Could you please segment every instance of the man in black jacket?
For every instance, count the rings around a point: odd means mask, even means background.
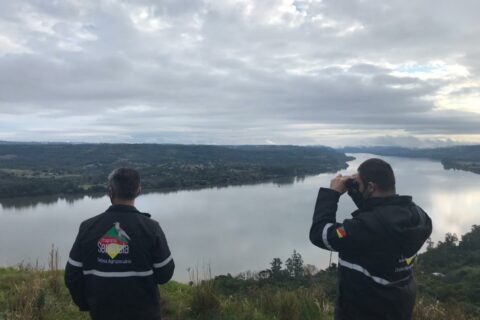
[[[416,286],[412,269],[418,251],[432,232],[431,218],[413,202],[411,196],[400,196],[396,194],[394,173],[390,165],[381,159],[370,159],[360,164],[357,174],[348,177],[339,175],[332,180],[329,188],[320,188],[315,208],[310,234],[311,243],[324,249],[339,252],[338,291],[335,312],[335,320],[370,320],[404,320],[411,319],[416,295]],[[336,223],[337,206],[340,196],[347,191],[359,209],[352,213],[353,218]]]
[[[171,279],[174,269],[174,263],[164,234],[159,224],[146,213],[139,212],[134,206],[134,202],[140,191],[140,178],[136,169],[120,168],[112,172],[109,177],[109,195],[112,205],[103,213],[81,223],[79,232],[71,250],[65,273],[65,282],[76,305],[83,311],[89,311],[93,320],[120,320],[125,319],[160,320],[159,292],[157,284],[163,284]]]

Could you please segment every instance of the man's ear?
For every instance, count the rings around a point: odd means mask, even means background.
[[[137,191],[136,197],[137,197],[141,194],[142,190],[142,189],[140,185]]]
[[[367,191],[371,194],[373,194],[376,190],[376,184],[372,182],[368,182],[367,187]]]
[[[114,193],[112,188],[110,187],[108,187],[107,192],[107,193],[109,197],[109,198],[113,199],[114,197]]]

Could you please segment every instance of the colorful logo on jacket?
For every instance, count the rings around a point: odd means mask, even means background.
[[[336,232],[339,239],[340,237],[340,239],[346,236],[347,235],[345,230],[343,226],[338,228],[337,227]]]
[[[417,256],[415,253],[413,256],[407,258],[403,258],[403,256],[399,261],[400,263],[404,263],[408,266],[410,266],[415,260]]]
[[[128,243],[130,239],[128,235],[120,226],[120,222],[115,222],[111,228],[107,232],[103,237],[99,239],[98,244],[98,253],[106,253],[111,259],[115,259],[119,254],[129,254],[129,247]]]

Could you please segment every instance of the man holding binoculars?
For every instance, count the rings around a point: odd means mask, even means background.
[[[383,160],[374,158],[365,161],[359,166],[357,174],[350,176],[339,175],[331,180],[330,188],[320,188],[317,199],[309,238],[315,245],[327,250],[339,252],[338,293],[335,310],[335,320],[375,319],[402,320],[411,319],[416,295],[416,285],[413,275],[413,266],[417,253],[431,233],[432,229],[431,219],[422,209],[413,202],[411,196],[401,196],[396,194],[395,177],[391,166]],[[340,196],[347,192],[359,209],[352,213],[352,218],[345,220],[341,223],[336,222],[336,213]]]

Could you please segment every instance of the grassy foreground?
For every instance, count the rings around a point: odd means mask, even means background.
[[[161,286],[162,306],[163,319],[290,319],[328,319],[332,317],[333,308],[321,288],[302,288],[294,290],[257,290],[250,295],[224,295],[217,291],[214,284],[215,280],[205,281],[198,285],[191,286],[173,281]],[[0,269],[0,319],[40,319],[44,320],[63,319],[89,319],[88,314],[79,312],[77,308],[72,302],[67,289],[63,283],[63,271],[48,271],[20,270],[16,268]]]
[[[286,260],[284,269],[280,258],[274,258],[269,269],[258,272],[246,272],[236,276],[224,275],[205,281],[198,280],[198,271],[190,273],[191,286],[172,281],[160,287],[163,319],[172,320],[194,319],[205,320],[227,319],[232,320],[320,320],[333,318],[337,271],[334,263],[329,269],[317,271],[313,265],[304,265],[301,255],[294,250],[292,256]],[[414,271],[418,285],[417,300],[413,320],[480,320],[480,226],[474,225],[470,231],[462,236],[461,240],[454,234],[447,234],[444,241],[439,241],[436,246],[430,241],[426,251],[419,255]],[[48,271],[29,265],[20,265],[14,268],[0,268],[0,320],[46,320],[67,319],[72,320],[89,319],[88,314],[79,312],[77,308],[72,302],[68,291],[63,282],[63,271],[59,269],[59,259],[58,250],[51,248]]]
[[[263,320],[275,319],[284,320],[333,319],[333,305],[329,292],[315,279],[311,278],[307,286],[300,286],[293,288],[288,286],[282,287],[268,285],[251,287],[247,285],[237,293],[228,294],[228,281],[209,280],[193,286],[172,281],[165,285],[161,286],[162,304],[162,311],[165,319],[228,319]],[[88,314],[79,312],[71,300],[68,292],[63,283],[63,271],[41,271],[12,268],[0,269],[0,319],[5,320],[29,319],[36,320],[70,319],[72,320],[89,319]],[[464,314],[460,308],[423,298],[418,298],[414,319],[420,320],[427,319],[445,320],[456,319],[478,319]],[[248,280],[232,280],[242,281],[248,284]]]

